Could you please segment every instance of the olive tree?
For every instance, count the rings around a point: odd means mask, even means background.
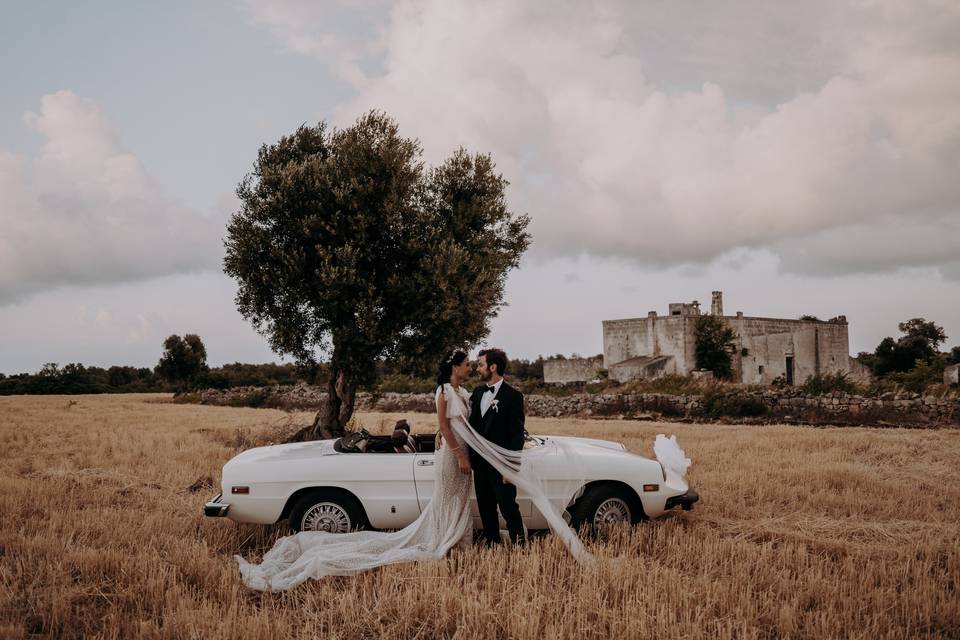
[[[341,436],[352,414],[357,390],[377,383],[377,362],[389,361],[392,366],[414,374],[429,371],[450,348],[473,346],[489,333],[490,322],[502,305],[506,277],[529,245],[528,217],[511,213],[505,201],[506,180],[496,172],[490,155],[471,155],[461,148],[435,168],[425,168],[419,141],[399,136],[397,123],[381,112],[369,112],[345,129],[335,129],[323,124],[304,126],[273,144],[262,145],[252,169],[237,187],[240,207],[229,221],[223,270],[238,281],[237,307],[280,355],[290,355],[306,367],[328,358],[327,402],[313,423],[295,437],[311,439]]]

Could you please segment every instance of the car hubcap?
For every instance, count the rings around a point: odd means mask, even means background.
[[[631,512],[628,504],[623,500],[619,498],[610,498],[601,503],[597,509],[593,521],[594,525],[600,527],[626,522],[631,523]]]
[[[350,531],[351,527],[350,517],[340,505],[324,501],[313,506],[303,516],[301,530],[306,531],[321,531],[333,533],[345,533]]]

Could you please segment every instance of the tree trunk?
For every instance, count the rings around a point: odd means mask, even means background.
[[[338,438],[343,436],[354,411],[356,394],[356,386],[351,377],[344,370],[333,369],[327,384],[327,402],[317,413],[311,426],[305,427],[292,436],[288,442],[295,442]]]

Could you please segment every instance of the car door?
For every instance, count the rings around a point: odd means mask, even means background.
[[[370,522],[375,528],[401,528],[411,523],[419,516],[420,512],[413,480],[413,474],[415,453],[352,453],[341,455],[338,461],[346,466],[335,474],[336,484],[350,491],[360,499]],[[331,472],[328,468],[324,474],[317,474],[330,478]]]
[[[434,453],[418,453],[415,458],[414,467],[414,482],[421,513],[431,499],[434,491],[435,473],[435,460]],[[533,510],[532,501],[523,492],[519,492],[517,500],[522,516],[525,520],[531,517]],[[471,491],[470,500],[471,512],[474,519],[474,528],[480,528],[480,517],[476,502],[475,493]],[[505,525],[501,516],[501,527]]]
[[[432,497],[434,486],[434,452],[428,453],[419,453],[415,454],[414,459],[413,473],[416,495],[420,511],[422,512]]]

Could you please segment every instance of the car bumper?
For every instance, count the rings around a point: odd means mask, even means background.
[[[665,504],[665,510],[668,511],[678,506],[685,510],[689,511],[699,499],[699,495],[693,488],[689,488],[686,493],[668,498]]]
[[[208,502],[204,506],[204,515],[208,517],[223,517],[227,516],[231,504],[222,501],[222,494],[218,494],[215,498]]]

